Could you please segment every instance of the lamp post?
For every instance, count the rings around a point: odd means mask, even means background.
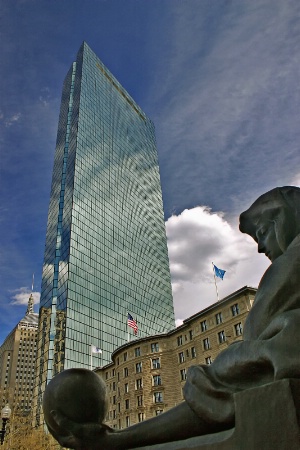
[[[4,437],[6,432],[6,425],[9,419],[11,414],[11,410],[9,406],[9,404],[6,404],[4,408],[1,411],[2,424],[1,435],[1,445],[2,445],[4,441]]]

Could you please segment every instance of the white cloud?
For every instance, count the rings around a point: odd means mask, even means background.
[[[32,293],[34,300],[34,304],[35,304],[39,303],[40,299],[40,293],[38,292],[31,292],[31,290],[25,287],[21,287],[13,291],[12,300],[11,304],[16,305],[27,305],[31,293]]]
[[[169,218],[166,224],[173,294],[177,323],[213,303],[217,301],[212,265],[212,261],[220,268],[226,270],[224,280],[217,279],[219,295],[222,298],[246,285],[256,287],[264,271],[270,263],[266,257],[257,254],[256,244],[250,237],[239,232],[237,218],[235,229],[226,221],[222,213],[212,212],[207,206],[199,206],[192,209],[183,211],[180,215]]]
[[[11,126],[16,122],[18,122],[21,116],[21,113],[17,113],[13,115],[5,120],[5,122],[4,122],[6,127],[10,127]]]

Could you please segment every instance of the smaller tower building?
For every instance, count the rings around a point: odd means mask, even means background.
[[[33,389],[33,385],[35,374],[36,348],[36,343],[38,324],[38,314],[34,313],[34,301],[32,293],[29,298],[26,313],[24,317],[11,332],[4,341],[0,348],[0,388],[2,407],[7,401],[24,412],[29,411],[31,407]]]

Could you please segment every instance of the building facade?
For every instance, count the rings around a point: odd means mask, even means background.
[[[94,355],[93,360],[96,366],[110,362],[112,352],[128,340],[127,316],[129,312],[138,323],[138,337],[144,337],[154,333],[166,333],[175,327],[159,171],[154,128],[152,123],[136,103],[87,45],[83,43],[64,81],[59,121],[49,209],[42,282],[40,312],[40,327],[38,335],[37,395],[39,405],[45,384],[59,371],[73,367],[89,368],[91,343],[101,348],[102,354]]]
[[[122,346],[113,353],[112,358],[113,362],[95,371],[106,381],[109,403],[109,407],[106,422],[109,426],[120,429],[158,415],[183,401],[183,387],[185,383],[188,368],[193,365],[202,364],[211,364],[217,355],[231,343],[242,338],[244,323],[254,300],[256,289],[246,286],[200,312],[185,320],[182,325],[167,333],[137,340]]]
[[[38,314],[34,313],[33,306],[33,297],[31,293],[29,298],[27,310],[25,316],[10,333],[0,347],[0,387],[2,408],[7,401],[12,406],[25,413],[29,411],[31,407],[35,375],[36,351],[36,343],[38,324]]]

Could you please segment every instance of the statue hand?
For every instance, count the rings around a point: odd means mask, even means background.
[[[49,430],[61,446],[76,450],[112,450],[115,448],[110,441],[110,437],[114,432],[114,430],[104,424],[90,423],[77,423],[70,420],[59,411],[55,410],[50,412],[58,427],[56,430],[50,429]]]

